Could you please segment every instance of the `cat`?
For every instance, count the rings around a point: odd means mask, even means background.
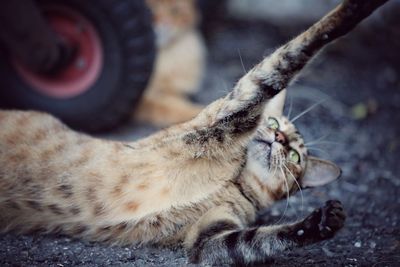
[[[31,231],[58,232],[77,237],[120,244],[157,244],[161,245],[184,244],[191,263],[214,264],[250,264],[264,261],[284,250],[332,238],[344,226],[345,214],[340,201],[331,200],[303,219],[290,224],[253,226],[258,211],[269,207],[276,201],[286,197],[299,189],[327,184],[340,176],[340,170],[334,163],[309,156],[301,136],[294,126],[282,113],[287,86],[312,57],[327,44],[348,32],[385,0],[345,0],[342,4],[310,28],[263,60],[239,80],[231,92],[207,106],[200,114],[190,121],[168,128],[136,142],[127,143],[97,139],[71,130],[54,117],[38,112],[0,111],[0,223],[3,231],[26,233]]]
[[[202,37],[196,27],[199,19],[199,13],[197,9],[195,0],[146,0],[153,14],[156,37],[156,41],[158,49],[154,72],[149,86],[145,91],[143,98],[134,112],[134,117],[137,121],[146,122],[162,127],[186,121],[193,118],[202,110],[203,106],[191,102],[188,98],[189,95],[194,93],[199,89],[199,85],[203,75],[205,60],[205,45]]]

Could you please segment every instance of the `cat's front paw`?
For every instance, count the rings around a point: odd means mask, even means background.
[[[302,230],[310,237],[315,241],[328,239],[334,236],[337,231],[343,227],[346,216],[343,209],[341,202],[336,200],[328,200],[322,208],[319,208],[315,210],[307,217],[301,222]]]
[[[322,239],[327,239],[333,237],[336,232],[344,226],[346,216],[342,205],[340,201],[336,200],[330,200],[326,202],[325,207],[322,207],[322,214],[321,221],[319,225],[320,235]]]
[[[328,200],[323,207],[314,210],[311,214],[301,221],[289,226],[277,235],[281,238],[292,240],[301,246],[314,243],[331,238],[338,230],[342,228],[346,217],[341,203],[336,200]]]

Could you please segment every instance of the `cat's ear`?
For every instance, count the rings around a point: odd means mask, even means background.
[[[332,162],[325,160],[320,159],[315,157],[309,156],[307,162],[306,170],[301,182],[302,187],[305,188],[320,186],[324,185],[331,182],[335,180],[341,176],[341,169],[337,165]]]
[[[269,116],[278,117],[282,116],[285,102],[286,96],[286,89],[284,89],[267,102],[267,103],[264,110],[264,116],[268,117]]]

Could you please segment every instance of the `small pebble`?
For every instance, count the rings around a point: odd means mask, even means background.
[[[354,243],[354,246],[358,248],[360,248],[362,244],[360,243],[362,242],[358,241]]]
[[[304,234],[304,230],[301,229],[297,231],[297,235],[300,236],[302,236]]]

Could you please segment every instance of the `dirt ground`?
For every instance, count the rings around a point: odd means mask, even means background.
[[[292,105],[291,118],[321,99],[326,101],[296,121],[297,126],[308,142],[315,141],[320,143],[312,147],[311,153],[335,161],[344,171],[341,179],[325,187],[303,191],[303,198],[299,193],[292,197],[289,202],[283,201],[264,213],[263,217],[270,223],[281,223],[303,217],[329,199],[340,199],[344,205],[348,216],[345,227],[334,239],[301,249],[292,250],[275,256],[269,265],[284,266],[400,266],[400,71],[400,20],[394,15],[399,11],[387,9],[384,18],[367,21],[353,33],[326,49],[307,68],[296,83],[290,86],[286,112]],[[159,248],[111,247],[96,243],[88,243],[61,236],[17,236],[8,234],[0,236],[0,266],[181,266],[186,264],[185,253],[179,248],[163,249]],[[241,75],[280,44],[307,27],[301,24],[291,28],[281,28],[266,22],[237,20],[227,16],[212,23],[213,30],[208,33],[209,62],[202,90],[193,97],[198,102],[207,103],[226,93]],[[134,140],[155,131],[155,127],[131,123],[103,137],[125,140]]]

